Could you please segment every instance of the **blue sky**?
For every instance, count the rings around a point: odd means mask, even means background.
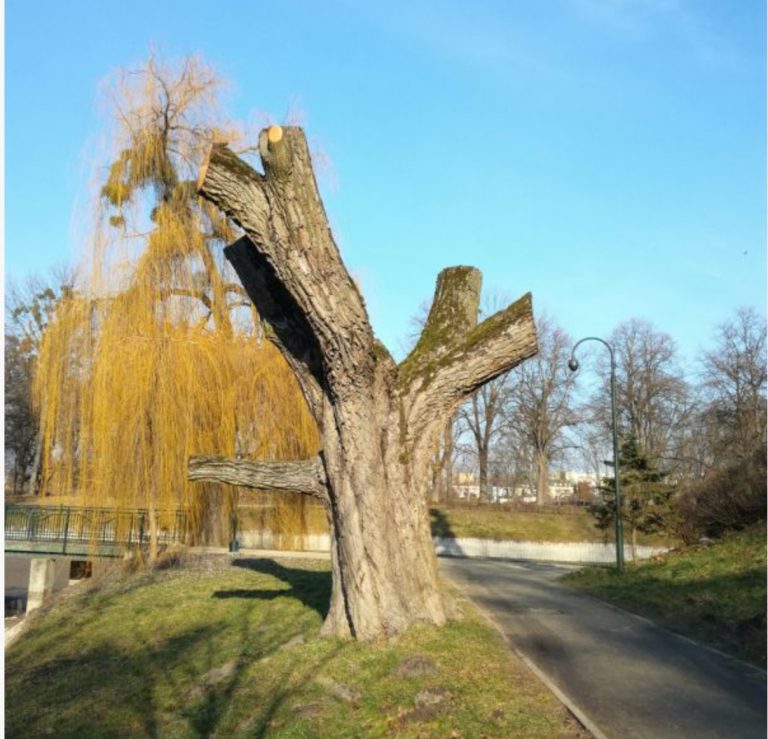
[[[152,45],[168,58],[199,52],[233,83],[228,106],[235,119],[266,110],[279,122],[289,110],[301,110],[310,142],[331,161],[319,174],[324,200],[345,261],[362,285],[375,331],[396,352],[420,304],[431,296],[437,271],[452,264],[472,264],[483,270],[486,290],[514,298],[531,289],[536,312],[547,312],[574,337],[608,334],[620,321],[639,316],[672,335],[689,358],[711,343],[713,329],[742,304],[766,310],[765,6],[761,0],[510,0],[462,2],[355,2],[348,0],[265,2],[112,2],[5,1],[5,272],[16,280],[79,255],[77,211],[89,174],[85,164],[105,118],[96,101],[100,81],[113,69],[141,62]]]

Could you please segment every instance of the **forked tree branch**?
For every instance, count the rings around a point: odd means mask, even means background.
[[[300,128],[274,126],[262,132],[259,147],[266,175],[259,174],[224,146],[212,145],[197,182],[200,194],[215,204],[243,228],[283,288],[292,298],[312,331],[322,354],[328,386],[333,394],[340,396],[369,378],[373,370],[373,335],[362,298],[343,264],[331,233],[315,181],[308,149],[303,133]]]
[[[424,331],[426,337],[400,366],[399,382],[402,396],[409,400],[408,435],[414,441],[420,439],[428,427],[443,424],[459,405],[479,387],[537,353],[537,340],[530,293],[470,330],[450,331],[451,318],[441,318],[436,325],[447,327],[441,331],[430,326],[433,314],[455,316],[454,325],[467,327],[471,305],[477,306],[479,291],[479,277],[474,278],[467,273],[452,281],[455,289],[466,294],[464,299],[446,295],[446,282],[439,279],[434,303]],[[441,310],[437,304],[448,307]]]

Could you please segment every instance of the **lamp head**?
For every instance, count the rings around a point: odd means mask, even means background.
[[[568,363],[568,367],[572,372],[576,372],[579,368],[579,363],[575,357],[571,357],[571,358]]]

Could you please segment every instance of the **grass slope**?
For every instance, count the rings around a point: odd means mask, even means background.
[[[594,518],[585,508],[566,508],[541,512],[535,510],[523,510],[510,506],[478,503],[474,504],[448,504],[430,508],[432,531],[434,536],[460,538],[464,537],[499,540],[552,542],[614,542],[613,530],[603,531],[596,528]],[[647,536],[639,534],[638,543],[664,546],[668,544],[663,536]]]
[[[623,576],[612,570],[600,568],[585,569],[567,576],[565,582],[664,624],[674,631],[681,633],[764,667],[766,662],[766,528],[761,525],[748,530],[732,534],[714,543],[696,546],[635,566],[629,566]]]
[[[326,562],[209,558],[194,559],[173,569],[113,577],[79,586],[32,618],[27,631],[6,653],[6,737],[115,737],[584,737],[588,736],[559,703],[505,647],[499,636],[464,602],[465,618],[441,628],[415,627],[393,644],[361,644],[317,637],[329,597],[330,579]]]

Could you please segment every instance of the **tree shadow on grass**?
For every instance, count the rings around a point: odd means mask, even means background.
[[[215,633],[215,627],[209,626],[187,630],[158,644],[136,645],[129,649],[107,643],[69,655],[50,659],[20,662],[11,658],[6,683],[6,737],[22,737],[51,735],[66,737],[140,735],[157,738],[160,734],[155,688],[159,681],[172,682],[167,667],[182,660],[201,643],[210,642]]]
[[[223,731],[223,722],[232,722],[231,708],[242,713],[236,702],[250,690],[244,684],[251,666],[282,652],[290,641],[285,624],[268,628],[256,627],[252,615],[256,602],[247,600],[238,625],[240,640],[238,651],[224,650],[217,638],[225,623],[217,621],[181,631],[161,641],[149,640],[128,645],[106,642],[87,649],[34,660],[10,659],[6,685],[6,737],[20,739],[31,736],[84,737],[144,736],[153,738],[190,732],[195,736],[208,737]],[[262,737],[270,731],[276,715],[285,702],[302,693],[321,669],[345,647],[341,643],[313,660],[305,660],[299,673],[293,659],[270,664],[270,668],[281,672],[240,721],[249,736]]]
[[[291,586],[286,589],[273,589],[267,590],[262,588],[246,589],[222,590],[214,592],[213,598],[239,598],[263,600],[269,600],[280,597],[294,597],[307,607],[317,611],[323,619],[329,610],[331,586],[331,573],[327,571],[317,571],[287,567],[271,559],[244,558],[233,561],[233,566],[272,576]]]

